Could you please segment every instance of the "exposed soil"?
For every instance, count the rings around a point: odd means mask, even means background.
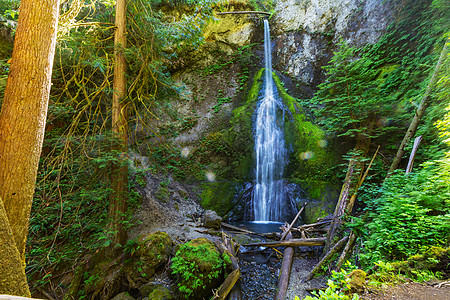
[[[367,300],[425,300],[450,300],[450,285],[443,285],[440,288],[423,283],[411,282],[391,287],[388,287],[377,291],[373,291],[367,292],[360,298]]]

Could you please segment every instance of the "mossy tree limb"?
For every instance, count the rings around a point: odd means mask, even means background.
[[[388,176],[398,167],[403,156],[405,152],[405,148],[406,146],[414,135],[416,131],[421,118],[422,118],[428,105],[428,101],[432,90],[437,80],[437,75],[442,64],[446,56],[449,39],[448,39],[445,44],[441,52],[440,57],[433,72],[432,76],[429,82],[426,90],[416,111],[408,129],[399,147],[395,157],[390,167],[388,172]]]

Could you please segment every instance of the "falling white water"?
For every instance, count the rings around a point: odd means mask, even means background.
[[[254,221],[282,221],[282,211],[285,194],[282,181],[285,162],[286,151],[284,143],[283,130],[277,123],[277,111],[280,107],[280,103],[274,95],[273,87],[271,49],[270,30],[268,21],[264,19],[264,34],[265,38],[264,42],[265,54],[265,95],[258,107],[256,118],[255,141],[256,163],[255,175],[256,181],[253,197]]]

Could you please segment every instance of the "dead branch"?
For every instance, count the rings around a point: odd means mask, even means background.
[[[270,16],[272,14],[268,12],[256,11],[234,11],[232,12],[221,12],[217,13],[217,15],[234,14],[261,14]]]
[[[292,227],[295,223],[307,204],[307,202],[305,202],[302,207],[297,214],[294,219],[288,227],[286,231],[283,234],[280,240],[281,241],[283,241],[286,237],[290,231]]]
[[[332,256],[342,248],[348,240],[350,238],[347,236],[343,238],[340,241],[334,245],[330,250],[321,260],[316,266],[309,274],[305,280],[306,281],[308,281],[312,279],[315,275],[322,267],[326,263],[332,258]]]
[[[265,242],[247,244],[244,246],[251,247],[259,246],[264,247],[283,247],[288,246],[292,247],[301,246],[317,246],[324,245],[326,240],[326,238],[311,238],[309,239],[292,239],[287,241]]]

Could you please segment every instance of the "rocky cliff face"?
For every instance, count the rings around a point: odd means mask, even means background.
[[[310,86],[316,86],[323,78],[321,67],[326,64],[331,57],[334,50],[341,37],[352,45],[360,46],[377,41],[380,36],[386,32],[386,28],[393,19],[393,9],[390,1],[380,0],[278,0],[276,8],[276,16],[272,22],[276,40],[276,69],[283,70],[284,74],[294,78],[304,84]]]

